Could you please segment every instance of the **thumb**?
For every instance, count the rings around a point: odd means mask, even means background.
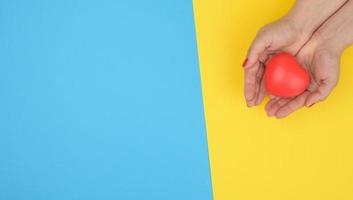
[[[316,90],[309,94],[305,103],[306,106],[309,107],[318,102],[323,101],[327,98],[334,88],[336,84],[336,82],[328,79],[321,81],[321,82],[319,86]]]
[[[337,56],[330,54],[325,53],[321,53],[316,56],[314,56],[313,69],[313,78],[316,78],[316,83],[317,81],[318,86],[314,91],[309,94],[306,100],[305,104],[306,106],[310,106],[318,102],[325,100],[329,95],[335,87],[337,85],[339,70],[339,59]]]

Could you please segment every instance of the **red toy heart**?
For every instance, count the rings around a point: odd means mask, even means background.
[[[268,93],[274,96],[283,97],[291,97],[296,96],[300,94],[308,88],[309,82],[309,75],[306,69],[300,66],[295,57],[288,53],[282,52],[277,54],[270,58],[266,65],[265,71],[264,78],[265,87]]]

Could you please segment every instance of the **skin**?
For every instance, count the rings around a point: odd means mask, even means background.
[[[309,70],[311,78],[311,82],[307,91],[296,97],[285,99],[281,98],[272,99],[268,102],[265,108],[269,116],[276,116],[277,118],[281,118],[285,117],[304,106],[309,106],[326,99],[335,87],[339,78],[339,67],[341,55],[346,48],[353,44],[353,1],[349,1],[334,15],[327,20],[313,35],[309,41],[300,51],[297,56],[298,61]]]
[[[353,36],[353,34],[346,34],[353,31],[348,29],[353,29],[353,24],[350,19],[353,18],[350,13],[353,13],[353,1],[331,0],[304,0],[297,1],[292,10],[284,17],[260,29],[248,51],[247,61],[244,65],[245,75],[245,82],[244,93],[247,104],[250,107],[260,104],[264,97],[267,95],[263,85],[262,79],[264,70],[264,64],[271,55],[278,52],[285,51],[297,56],[298,61],[309,70],[311,78],[310,86],[307,91],[296,97],[292,98],[280,98],[272,97],[265,107],[268,115],[282,118],[286,116],[305,105],[309,106],[326,98],[337,83],[339,71],[339,60],[341,52],[352,42],[347,35]]]

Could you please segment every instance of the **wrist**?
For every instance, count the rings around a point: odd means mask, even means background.
[[[304,38],[308,38],[312,35],[313,31],[311,27],[312,27],[312,25],[308,23],[293,15],[289,14],[285,16],[281,19],[281,20],[288,24],[295,33],[300,37]]]
[[[297,0],[293,7],[284,18],[286,20],[292,23],[292,25],[297,31],[297,32],[306,36],[309,35],[309,37],[332,15],[346,3],[346,0]]]
[[[312,38],[317,41],[323,46],[333,49],[336,52],[342,52],[344,49],[353,44],[353,18],[351,13],[353,12],[353,2],[348,2],[337,14],[328,20],[313,34]]]
[[[310,40],[310,44],[311,48],[316,49],[312,51],[319,52],[328,52],[332,55],[334,55],[338,57],[341,55],[344,50],[346,46],[344,41],[339,38],[341,37],[331,37],[330,35],[320,31],[319,32],[315,32],[313,36],[312,36]]]

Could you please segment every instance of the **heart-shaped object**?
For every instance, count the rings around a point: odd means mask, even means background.
[[[296,58],[290,54],[285,52],[281,52],[271,57],[268,61],[266,65],[264,77],[264,81],[265,87],[268,93],[274,96],[283,97],[291,97],[296,96],[300,94],[307,89],[310,79],[307,70],[302,67],[298,62]]]

